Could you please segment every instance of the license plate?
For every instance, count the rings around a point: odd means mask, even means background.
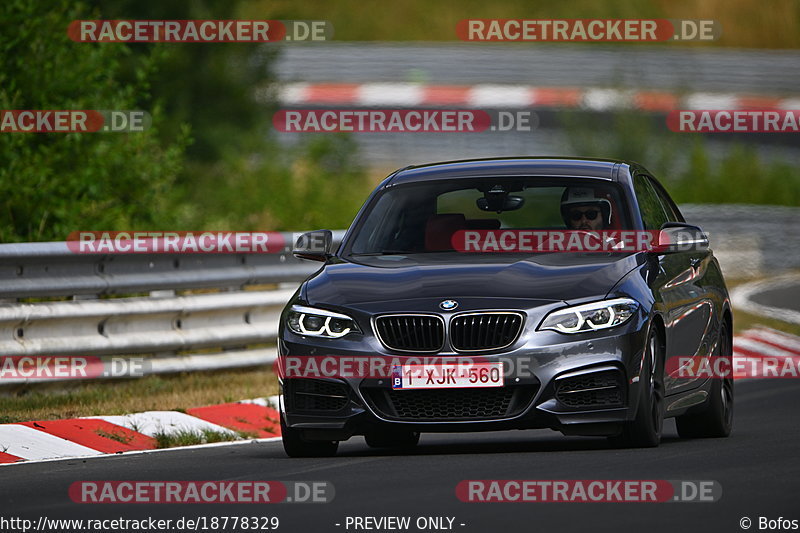
[[[477,363],[460,365],[456,364],[417,364],[397,366],[393,366],[392,388],[401,390],[424,389],[502,387],[504,382],[502,361],[493,363]]]

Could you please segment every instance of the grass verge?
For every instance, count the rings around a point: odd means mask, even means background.
[[[157,443],[156,446],[159,449],[220,442],[234,441],[246,437],[242,434],[224,432],[207,429],[198,431],[184,430],[175,433],[159,432],[154,435]]]
[[[20,388],[0,388],[0,423],[8,423],[35,420],[50,420],[99,415],[115,415],[152,410],[173,410],[182,411],[194,407],[230,402],[251,398],[270,396],[278,393],[277,379],[270,368],[259,368],[153,376],[133,380],[103,381],[28,385]]]

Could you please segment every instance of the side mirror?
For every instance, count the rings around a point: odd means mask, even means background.
[[[700,227],[683,223],[672,222],[668,222],[663,224],[659,232],[658,241],[655,251],[662,253],[708,250],[709,246],[709,241],[707,236]]]
[[[330,230],[317,230],[301,234],[298,238],[293,249],[293,255],[298,258],[325,262],[330,256],[330,252],[332,245],[333,235]]]

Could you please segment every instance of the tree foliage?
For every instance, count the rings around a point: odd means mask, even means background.
[[[166,55],[163,48],[153,47],[145,53],[134,54],[127,45],[112,43],[75,43],[67,37],[66,29],[70,21],[94,16],[84,4],[72,4],[68,1],[32,2],[25,0],[7,0],[0,4],[0,18],[3,38],[0,42],[0,109],[80,110],[85,109],[147,110],[154,119],[150,130],[132,133],[0,133],[0,241],[64,240],[70,231],[93,229],[146,229],[164,223],[170,190],[183,165],[185,147],[188,143],[188,129],[180,126],[169,140],[161,138],[158,130],[165,114],[151,96],[150,78],[163,62]]]

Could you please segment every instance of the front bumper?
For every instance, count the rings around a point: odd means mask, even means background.
[[[345,440],[352,436],[397,429],[422,432],[457,432],[549,428],[571,435],[611,435],[619,432],[623,423],[634,418],[638,404],[640,383],[638,379],[646,336],[647,322],[640,319],[606,332],[567,335],[549,331],[538,331],[528,337],[512,351],[480,356],[483,361],[503,360],[505,371],[504,387],[488,388],[421,390],[392,390],[390,378],[366,377],[290,377],[282,380],[281,412],[287,425],[300,430],[307,439]],[[392,357],[401,362],[414,356],[375,353],[374,347],[357,342],[337,343],[336,348],[328,339],[314,340],[283,332],[279,344],[280,356],[371,356]],[[445,355],[450,358],[459,358],[458,354]]]

